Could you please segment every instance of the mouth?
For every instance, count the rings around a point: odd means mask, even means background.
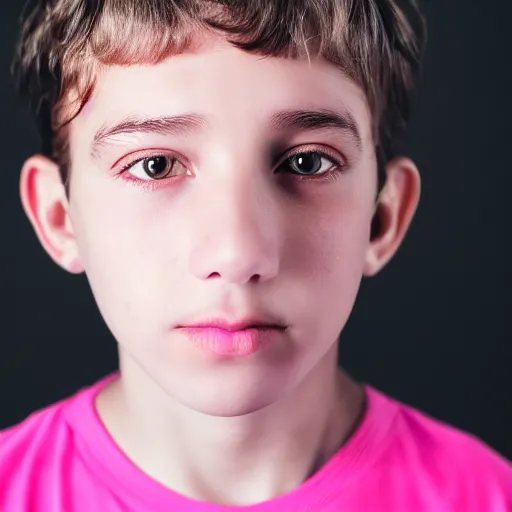
[[[193,345],[209,356],[225,358],[229,358],[245,356],[249,356],[261,351],[273,342],[277,342],[278,338],[282,335],[283,329],[278,329],[266,327],[247,328],[230,331],[215,327],[184,327],[179,329]]]
[[[179,325],[175,328],[181,332],[198,348],[209,356],[228,358],[247,356],[257,353],[278,339],[288,327],[272,320],[252,317],[247,317],[240,320],[231,321],[221,318],[215,318],[196,322],[185,325]]]
[[[250,329],[270,329],[285,330],[287,326],[275,322],[254,318],[247,318],[235,321],[229,321],[225,319],[217,318],[192,323],[185,325],[180,325],[176,326],[177,329],[182,328],[190,328],[199,329],[203,328],[208,329],[219,329],[224,331],[233,332],[242,331]]]

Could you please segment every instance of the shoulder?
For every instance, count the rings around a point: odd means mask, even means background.
[[[68,434],[63,412],[69,399],[54,404],[33,413],[20,423],[0,432],[0,486],[21,471],[28,471],[30,467],[35,466],[43,458],[51,453],[56,444]]]
[[[94,387],[81,389],[69,397],[33,413],[20,423],[0,432],[0,510],[33,510],[31,504],[57,496],[65,487],[77,468],[76,433],[71,420],[80,421],[81,417],[75,418],[88,400]]]
[[[503,457],[477,437],[436,419],[412,407],[398,403],[399,412],[396,419],[397,441],[401,446],[402,452],[406,453],[412,468],[417,468],[424,482],[431,485],[432,489],[437,489],[452,502],[460,504],[460,508],[468,511],[479,510],[507,511],[512,510],[512,463]]]

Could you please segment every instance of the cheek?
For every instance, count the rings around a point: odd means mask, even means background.
[[[330,287],[348,280],[358,280],[361,276],[366,251],[370,241],[370,230],[373,207],[370,197],[352,193],[349,189],[346,194],[341,194],[337,196],[316,204],[316,208],[310,210],[309,215],[300,217],[309,221],[301,223],[295,230],[293,235],[297,245],[296,250],[291,252],[302,254],[303,261],[302,266],[310,270],[312,279],[318,280],[321,284]]]
[[[352,204],[348,201],[344,203],[337,202],[330,208],[325,208],[321,215],[310,216],[307,223],[302,222],[295,230],[286,251],[286,259],[283,263],[283,279],[288,310],[292,313],[299,326],[298,338],[306,344],[305,350],[321,353],[327,346],[335,341],[346,322],[354,305],[362,277],[365,255],[369,243],[371,214],[370,203]],[[316,340],[316,346],[311,347],[311,340]]]
[[[81,256],[93,294],[107,324],[118,339],[130,339],[130,333],[135,329],[139,338],[151,332],[168,313],[169,306],[168,301],[170,291],[176,288],[177,280],[182,273],[178,270],[177,251],[179,236],[171,231],[171,225],[167,234],[161,232],[165,227],[160,219],[154,219],[159,210],[146,210],[134,201],[126,201],[123,195],[117,200],[115,194],[109,194],[108,199],[97,194],[93,196],[84,194],[74,202],[73,223]]]

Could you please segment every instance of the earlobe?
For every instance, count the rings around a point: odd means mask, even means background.
[[[20,178],[20,192],[23,208],[28,217],[41,244],[50,257],[60,266],[69,272],[76,273],[82,272],[83,268],[78,254],[78,250],[68,212],[68,201],[57,163],[43,156],[37,155],[28,159],[23,166]]]
[[[419,202],[421,183],[419,173],[415,165],[410,159],[401,157],[391,161],[386,168],[387,179],[386,183],[379,196],[376,204],[371,227],[370,243],[367,249],[363,271],[363,276],[373,276],[383,268],[395,254],[403,240],[409,227]]]

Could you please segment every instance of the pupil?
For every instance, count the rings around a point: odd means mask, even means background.
[[[313,174],[317,172],[321,167],[321,157],[317,154],[312,153],[310,154],[305,154],[299,155],[294,157],[296,163],[296,167],[299,172],[306,174]]]
[[[165,172],[167,170],[168,166],[167,158],[162,156],[163,157],[153,157],[145,160],[143,164],[144,171],[151,177],[154,177]]]

